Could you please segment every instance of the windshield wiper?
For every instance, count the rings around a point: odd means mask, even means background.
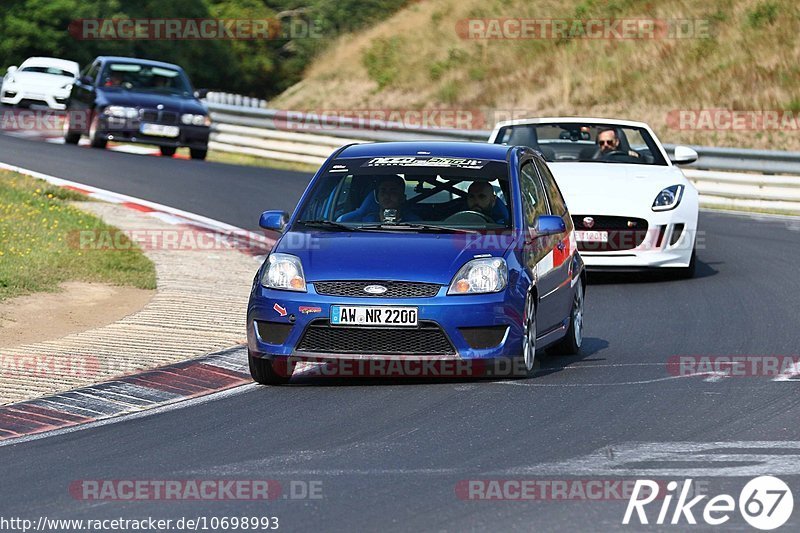
[[[309,227],[325,228],[334,229],[341,229],[349,231],[355,231],[360,228],[355,227],[346,225],[338,222],[327,220],[300,220],[299,223]]]
[[[398,229],[403,230],[408,229],[415,230],[438,231],[452,231],[460,233],[478,233],[477,230],[453,227],[428,224],[399,222],[401,223],[391,224],[381,223],[377,224],[357,226],[360,230],[393,230]]]

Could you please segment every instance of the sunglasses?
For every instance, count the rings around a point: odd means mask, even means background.
[[[611,139],[613,140],[598,140],[598,145],[602,146],[607,144],[608,145],[610,146],[614,144],[615,143],[615,139]]]

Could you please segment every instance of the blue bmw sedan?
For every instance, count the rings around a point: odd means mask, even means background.
[[[529,148],[465,142],[395,142],[342,146],[317,171],[292,215],[279,211],[265,211],[259,225],[282,233],[254,279],[248,307],[247,320],[249,363],[253,379],[260,384],[287,383],[297,361],[450,361],[476,363],[512,377],[531,376],[538,364],[537,351],[548,348],[551,353],[576,354],[581,349],[586,271],[576,248],[573,225],[562,195],[541,154]]]

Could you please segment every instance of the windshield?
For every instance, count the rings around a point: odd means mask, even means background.
[[[128,90],[187,95],[191,93],[190,83],[182,72],[174,69],[127,63],[111,63],[105,67],[100,83],[102,87],[109,88],[117,87]]]
[[[76,74],[60,68],[55,67],[37,66],[28,66],[20,69],[20,72],[24,72],[39,73],[75,78]]]
[[[540,151],[548,162],[571,162],[622,163],[652,165],[667,165],[656,142],[645,128],[593,123],[546,123],[509,126],[501,128],[495,142],[501,144],[529,146]]]
[[[403,157],[348,158],[335,160],[325,175],[316,181],[310,195],[301,207],[297,220],[305,225],[334,227],[343,225],[355,229],[393,229],[411,228],[438,231],[480,230],[511,227],[511,205],[509,198],[508,165],[504,162],[471,159],[411,156]]]

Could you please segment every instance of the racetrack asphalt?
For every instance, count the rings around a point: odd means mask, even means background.
[[[712,496],[724,492],[737,497],[745,482],[756,475],[775,475],[786,481],[800,500],[800,380],[769,375],[730,377],[708,374],[681,376],[667,366],[674,356],[798,356],[797,307],[800,221],[702,212],[699,222],[703,238],[697,278],[681,282],[645,276],[592,276],[587,292],[584,355],[564,358],[545,357],[538,377],[520,381],[366,380],[297,379],[287,387],[248,386],[175,409],[0,448],[0,516],[64,518],[279,516],[281,529],[294,530],[571,530],[582,531],[643,530],[643,525],[621,525],[628,499],[532,501],[467,501],[457,489],[470,480],[607,481],[645,478],[702,482]],[[242,227],[255,228],[260,211],[270,208],[292,209],[310,176],[282,171],[106,152],[0,136],[0,161],[180,208]],[[76,499],[68,489],[77,480],[193,480],[197,479],[278,480],[283,487],[321,482],[321,499],[292,499],[288,489],[275,501],[95,501]],[[749,530],[741,515],[735,512],[723,529]],[[799,529],[800,513],[797,509],[784,530]],[[656,519],[661,502],[647,508],[651,522]],[[687,522],[657,529],[685,531]],[[702,523],[700,505],[693,514]]]

